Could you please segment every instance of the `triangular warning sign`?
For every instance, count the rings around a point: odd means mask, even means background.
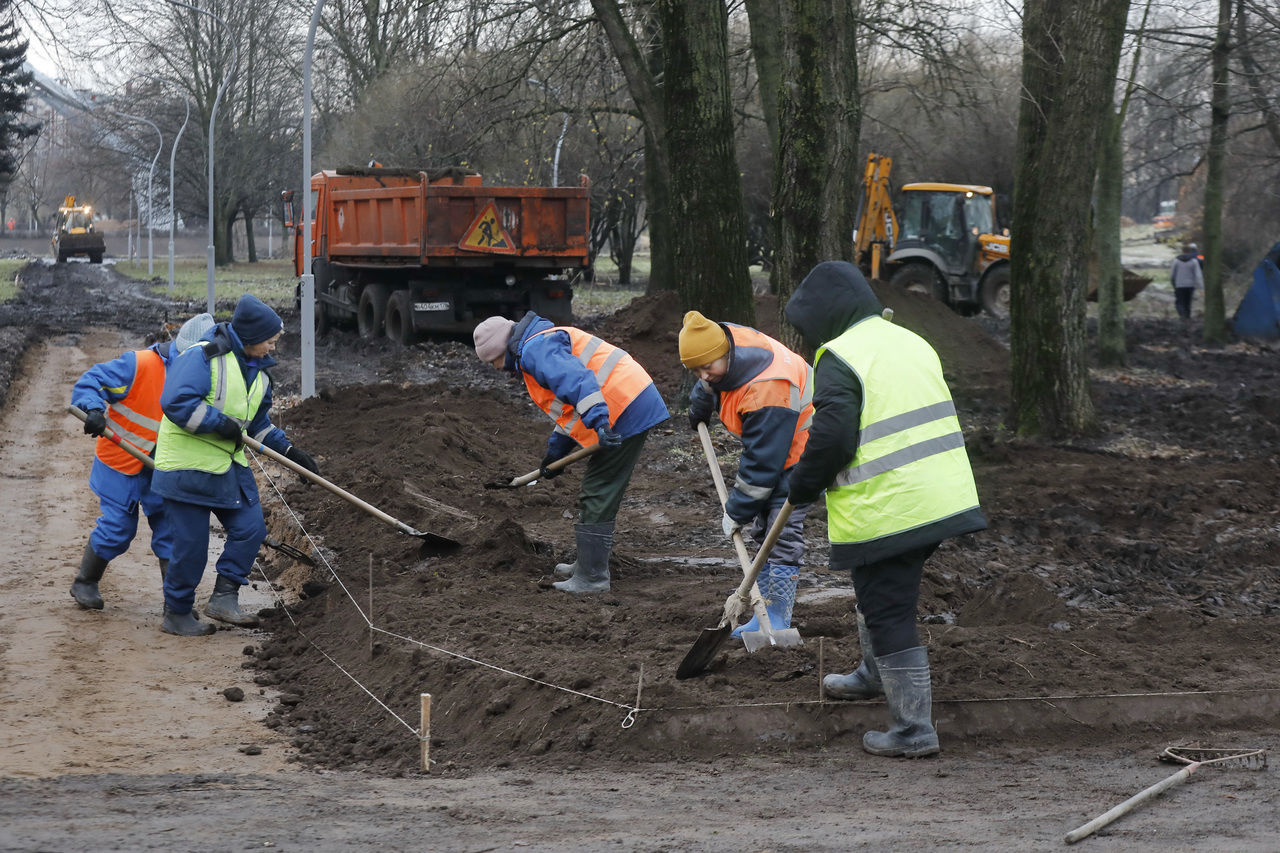
[[[483,209],[468,229],[464,237],[459,244],[460,248],[475,251],[506,254],[516,253],[517,249],[511,237],[500,223],[495,203],[491,200]]]

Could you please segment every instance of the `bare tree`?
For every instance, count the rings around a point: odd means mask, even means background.
[[[1023,100],[1019,124],[1017,174],[1014,205],[1017,218],[1011,249],[1012,275],[1011,306],[1012,406],[1010,424],[1021,434],[1073,434],[1092,428],[1095,414],[1089,394],[1084,338],[1085,296],[1090,245],[1091,200],[1098,159],[1101,128],[1109,110],[1129,4],[1127,0],[1083,0],[1069,5],[1048,0],[1028,0],[1024,7]]]

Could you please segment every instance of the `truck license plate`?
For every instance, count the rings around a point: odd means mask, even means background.
[[[443,311],[451,309],[450,302],[415,302],[413,306],[414,311],[420,312]]]

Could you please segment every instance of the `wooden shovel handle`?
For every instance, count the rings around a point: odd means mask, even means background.
[[[746,549],[745,542],[740,530],[735,530],[731,536],[744,576],[744,584],[735,594],[742,598],[745,606],[750,606],[761,625],[768,625],[768,619],[763,599],[755,583],[759,568],[752,573],[752,561]],[[728,492],[710,437],[706,423],[698,423],[698,433],[723,510],[727,502]]]
[[[601,449],[601,445],[597,443],[588,447],[582,447],[547,465],[547,469],[553,471],[559,470],[581,459],[591,455]],[[542,477],[541,468],[516,478],[510,482],[509,486],[514,487],[523,486]]]
[[[104,437],[119,446],[132,456],[140,461],[148,468],[154,468],[155,464],[151,457],[129,442],[123,439],[108,426],[104,430]],[[87,421],[88,414],[76,406],[70,405],[69,412],[78,419],[83,422]]]
[[[749,591],[754,584],[770,552],[776,543],[788,521],[793,509],[791,502],[787,499],[779,510],[770,529],[738,591],[738,595],[743,601],[747,601]]]

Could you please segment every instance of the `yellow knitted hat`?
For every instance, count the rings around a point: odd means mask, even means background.
[[[696,368],[714,361],[729,352],[729,342],[726,334],[718,324],[706,318],[697,311],[688,311],[684,317],[682,329],[679,334],[679,350],[682,363],[688,368]]]

